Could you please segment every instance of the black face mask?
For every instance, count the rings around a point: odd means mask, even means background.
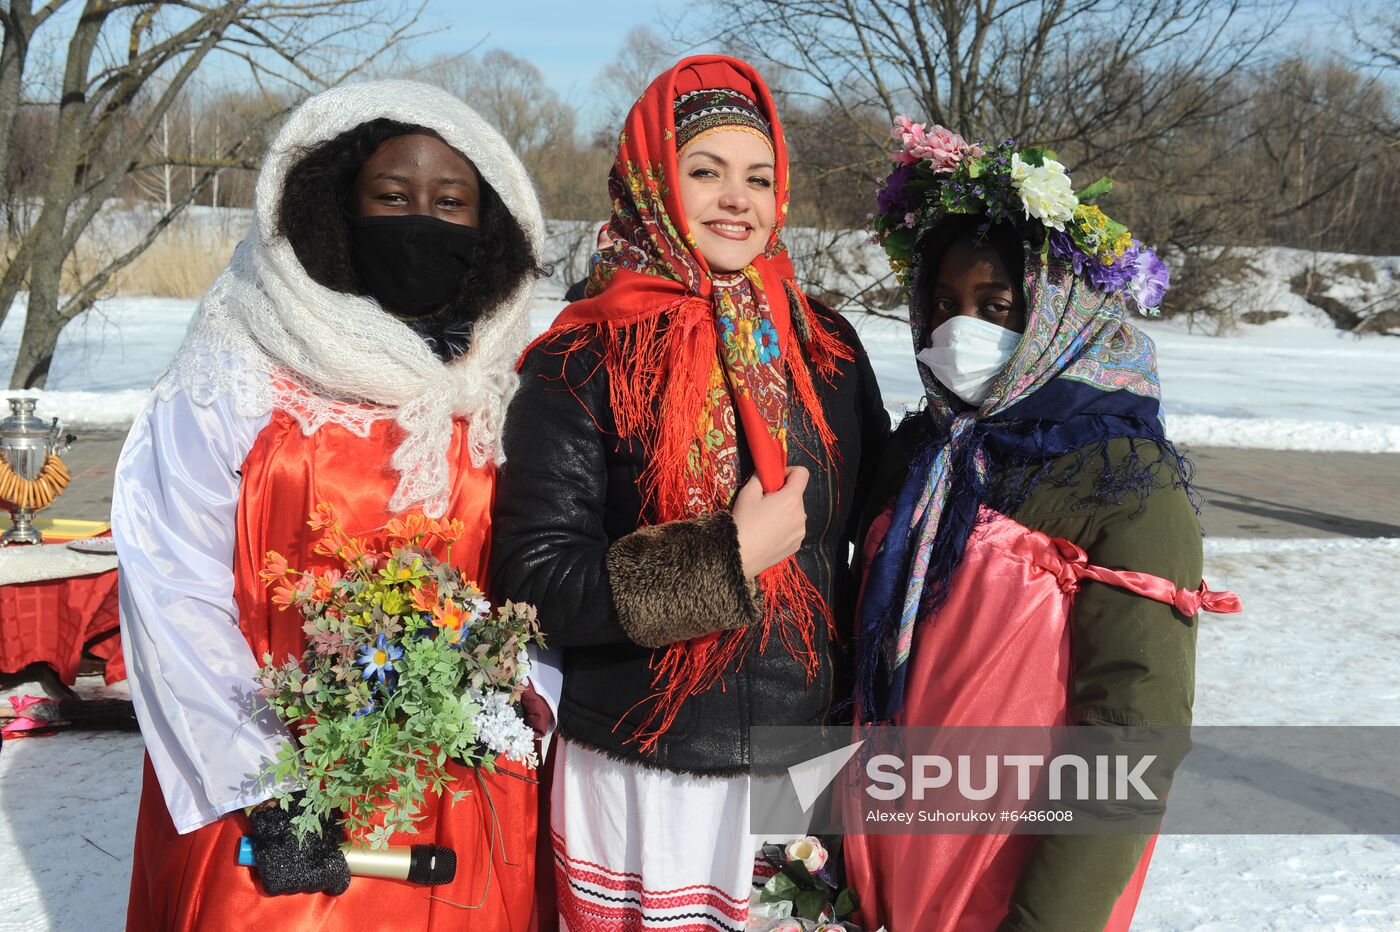
[[[472,266],[478,250],[479,232],[477,228],[422,215],[353,217],[349,219],[351,253],[356,271],[369,295],[377,299],[386,310],[406,319],[420,317],[442,309],[456,297],[463,277]]]

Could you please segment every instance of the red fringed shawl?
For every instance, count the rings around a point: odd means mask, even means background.
[[[738,485],[731,471],[716,468],[715,430],[722,445],[737,443],[728,409],[736,415],[764,491],[776,491],[785,482],[788,414],[808,418],[830,462],[836,442],[815,392],[812,368],[825,380],[834,377],[838,360],[851,360],[851,350],[820,326],[795,281],[794,269],[780,238],[789,196],[786,146],[770,93],[756,71],[744,62],[721,56],[698,56],[685,59],[656,79],[628,114],[609,181],[614,209],[608,228],[614,242],[595,259],[586,299],[568,306],[540,340],[563,346],[566,354],[598,339],[609,381],[609,402],[619,437],[639,440],[651,456],[640,487],[645,512],[665,523],[729,508]],[[777,218],[764,252],[744,271],[755,312],[776,330],[778,351],[766,364],[779,366],[778,381],[790,383],[798,404],[760,405],[749,392],[750,376],[725,363],[716,321],[734,305],[719,295],[711,272],[688,229],[679,194],[673,103],[679,94],[707,88],[733,88],[754,99],[772,127]],[[724,671],[738,665],[754,641],[762,652],[774,634],[813,677],[819,667],[811,637],[816,623],[832,624],[825,602],[791,557],[759,575],[764,605],[761,629],[722,632],[669,646],[654,658],[654,706],[634,737],[647,752],[670,726],[685,699],[712,688]]]

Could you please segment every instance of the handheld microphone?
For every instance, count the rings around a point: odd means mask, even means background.
[[[456,854],[451,848],[428,844],[419,844],[406,848],[368,849],[345,844],[341,846],[352,876],[371,877],[400,880],[422,885],[440,885],[450,883],[456,876]],[[236,862],[242,866],[255,866],[251,837],[244,836],[240,839]]]

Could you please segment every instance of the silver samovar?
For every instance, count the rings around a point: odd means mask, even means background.
[[[11,415],[0,422],[0,457],[20,478],[32,481],[39,476],[49,456],[66,452],[75,438],[71,434],[65,436],[57,418],[48,423],[34,415],[36,398],[9,398]],[[42,543],[42,536],[32,523],[35,516],[35,510],[16,506],[10,508],[12,526],[0,539],[0,545]]]

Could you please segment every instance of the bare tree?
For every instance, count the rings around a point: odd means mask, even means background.
[[[783,105],[804,115],[803,142],[794,159],[799,181],[805,174],[861,192],[867,203],[873,174],[886,164],[891,119],[900,112],[950,127],[971,138],[1013,139],[1052,146],[1071,164],[1093,157],[1092,171],[1112,171],[1144,150],[1212,124],[1244,100],[1230,91],[1236,75],[1255,61],[1292,5],[1268,0],[887,0],[754,0],[728,15],[720,38],[774,64],[786,90]]]
[[[608,208],[605,181],[612,150],[580,137],[575,109],[550,88],[536,65],[501,49],[490,49],[479,55],[471,52],[441,57],[399,72],[438,85],[460,96],[498,129],[515,150],[533,178],[547,216],[557,220],[595,220],[606,215]]]
[[[147,147],[195,74],[216,58],[258,90],[264,127],[306,94],[346,79],[410,31],[420,10],[378,0],[229,0],[202,3],[125,0],[48,0],[36,10],[34,0],[9,0],[0,7],[4,33],[0,59],[0,191],[8,186],[10,144],[21,107],[40,107],[52,110],[53,136],[37,192],[36,217],[22,229],[9,222],[12,256],[0,279],[0,315],[7,313],[21,289],[28,286],[27,314],[11,387],[41,387],[46,379],[58,335],[64,325],[95,302],[114,275],[141,254],[186,206],[207,189],[222,168],[257,166],[250,147],[254,130],[229,139],[212,158],[163,149],[153,156]],[[194,168],[196,179],[160,213],[133,245],[65,284],[63,265],[102,209],[133,173],[168,167]],[[47,84],[25,78],[40,29],[66,30],[61,78]]]
[[[1400,74],[1400,14],[1391,8],[1360,19],[1353,17],[1350,22],[1352,42],[1359,52],[1358,65],[1393,83]],[[1374,114],[1373,126],[1392,148],[1400,149],[1400,115],[1393,106]]]
[[[730,8],[724,40],[745,46],[801,76],[805,86],[791,93],[837,103],[856,126],[872,106],[890,118],[903,111],[973,136],[1013,137],[1055,145],[1086,136],[1147,100],[1161,105],[1188,91],[1198,99],[1252,59],[1291,9],[1291,4],[1259,0],[937,0],[753,0],[740,10]],[[881,147],[887,139],[876,133],[867,141]],[[1142,132],[1161,132],[1166,128],[1149,122]],[[1121,86],[1131,71],[1130,88]]]
[[[674,62],[678,54],[674,43],[649,26],[642,25],[628,31],[618,52],[600,74],[598,82],[600,91],[607,104],[606,124],[610,128],[620,128],[627,113],[649,84],[662,70]]]
[[[1391,6],[1389,9],[1360,18],[1353,18],[1350,25],[1354,42],[1363,52],[1365,61],[1375,67],[1385,69],[1400,69],[1400,15]]]

